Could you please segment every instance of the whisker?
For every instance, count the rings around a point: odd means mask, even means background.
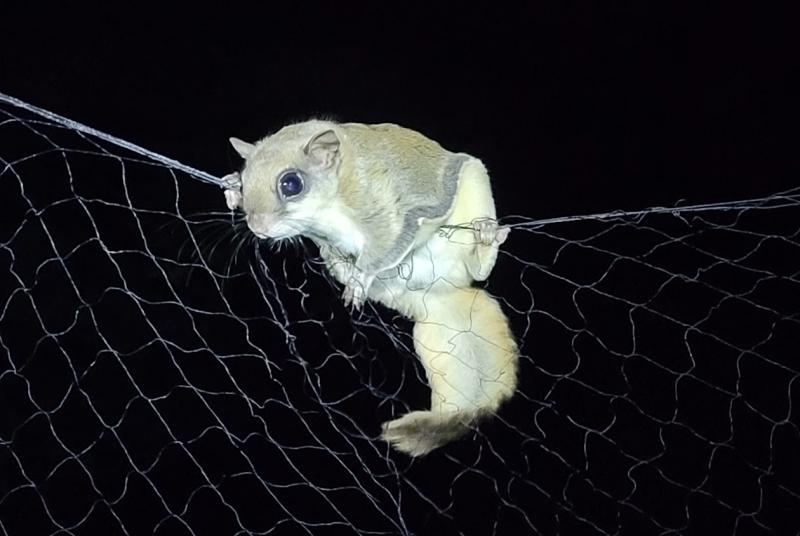
[[[206,221],[186,221],[190,237],[186,238],[178,249],[177,260],[187,256],[190,266],[187,272],[185,284],[189,284],[194,271],[202,264],[213,264],[213,258],[219,246],[235,234],[240,222],[217,218]],[[188,246],[194,246],[188,256],[185,251]],[[243,221],[243,217],[238,219]]]

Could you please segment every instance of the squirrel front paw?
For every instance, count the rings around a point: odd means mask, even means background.
[[[360,309],[363,305],[366,299],[366,291],[356,277],[351,277],[345,287],[342,296],[343,301],[345,306],[351,306],[356,309]]]
[[[487,218],[473,220],[472,225],[480,243],[487,246],[496,243],[499,245],[506,241],[511,228],[505,226],[499,226],[496,220]]]
[[[242,207],[241,179],[238,171],[224,176],[221,181],[225,189],[224,192],[227,207],[231,210],[235,210]]]
[[[351,273],[347,279],[342,296],[345,306],[351,306],[356,309],[360,309],[366,301],[369,287],[370,287],[375,277],[362,272],[355,268],[353,268]]]

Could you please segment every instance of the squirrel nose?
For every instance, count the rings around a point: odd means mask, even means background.
[[[251,231],[260,238],[264,238],[268,236],[268,232],[274,223],[274,219],[268,213],[248,213],[245,218],[248,226]]]

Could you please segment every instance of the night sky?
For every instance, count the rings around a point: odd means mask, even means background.
[[[494,177],[501,212],[541,217],[692,202],[727,201],[790,188],[799,163],[788,138],[780,134],[792,122],[789,79],[796,66],[790,59],[788,16],[728,6],[724,11],[677,5],[656,8],[629,1],[608,6],[579,2],[503,12],[487,8],[403,7],[348,8],[334,3],[286,8],[140,8],[109,4],[77,12],[71,4],[39,9],[4,6],[0,78],[5,92],[217,175],[239,165],[225,140],[232,135],[254,140],[290,122],[317,116],[360,122],[396,122],[418,130],[451,148],[483,158]]]
[[[419,368],[408,360],[382,365],[374,355],[402,351],[409,338],[390,340],[374,326],[379,318],[397,333],[408,333],[409,323],[384,312],[352,320],[321,276],[300,269],[302,253],[261,249],[273,280],[254,276],[218,291],[206,273],[166,272],[182,305],[216,311],[222,295],[257,328],[245,348],[228,319],[192,315],[193,326],[169,308],[138,309],[103,290],[115,285],[110,267],[84,259],[75,281],[98,301],[90,307],[102,319],[88,324],[66,285],[30,260],[54,256],[47,245],[5,243],[0,260],[22,279],[6,278],[0,327],[6,351],[0,381],[0,535],[56,534],[41,505],[46,503],[66,534],[173,534],[275,533],[280,534],[790,534],[800,525],[783,519],[800,507],[800,469],[791,454],[800,448],[800,379],[791,341],[799,341],[797,207],[791,214],[710,222],[763,234],[703,234],[704,225],[650,220],[641,228],[624,225],[593,245],[622,257],[685,232],[690,236],[647,260],[670,274],[692,273],[696,245],[728,259],[755,252],[744,264],[775,274],[753,292],[736,262],[707,270],[710,283],[748,299],[716,308],[724,299],[680,277],[657,290],[658,270],[631,271],[587,250],[566,249],[556,262],[549,247],[599,234],[603,228],[545,228],[542,233],[514,234],[488,288],[501,296],[524,349],[520,396],[478,436],[418,462],[369,446],[381,420],[427,399]],[[19,3],[0,6],[0,91],[219,177],[239,168],[242,162],[226,140],[232,135],[252,142],[292,122],[318,117],[348,122],[393,122],[418,130],[450,149],[480,157],[491,174],[498,215],[532,219],[759,198],[798,187],[796,53],[791,40],[795,18],[764,8],[711,8],[671,2],[561,2],[512,9],[374,3],[370,8],[327,2],[320,5],[151,7],[110,3],[89,7]],[[173,210],[173,177],[146,176],[128,172],[134,206]],[[263,363],[232,359],[226,373],[254,400],[268,401],[256,411],[231,397],[216,356],[258,348],[283,370],[267,381]],[[59,343],[76,367],[62,367],[29,315],[34,309],[56,319],[80,319]],[[221,192],[181,176],[181,216],[225,208]],[[169,218],[142,216],[147,245],[169,257],[185,237]],[[75,155],[80,187],[103,199],[117,199],[119,182],[91,183],[93,171],[116,179],[120,170]],[[126,280],[139,297],[164,296],[160,270],[125,258]],[[87,449],[94,489],[78,471],[74,481],[51,469],[63,458],[57,437]],[[98,209],[96,218],[106,222],[101,240],[112,249],[140,248],[123,215]],[[626,300],[620,309],[561,284],[588,281],[605,270],[619,279],[608,293]],[[137,323],[145,314],[182,348],[177,356],[136,350],[136,340],[153,340]],[[26,216],[16,180],[4,183],[3,242]],[[93,347],[92,328],[113,338],[125,334],[130,355],[113,360]],[[81,242],[81,216],[63,213],[53,225],[64,245]],[[676,328],[630,313],[645,294],[655,309],[686,322]],[[185,384],[205,389],[224,429],[254,440],[231,441],[204,412],[203,396],[183,393]],[[25,176],[33,204],[72,195],[34,180]],[[77,394],[86,392],[101,416],[119,418],[118,437],[91,414]],[[287,330],[263,322],[264,308],[280,305]],[[191,326],[207,334],[207,353],[191,354]],[[158,414],[171,426],[168,438],[146,405],[164,395]],[[69,402],[34,419],[33,401],[54,409],[62,387]],[[22,481],[21,466],[41,494],[9,492]],[[4,136],[0,156],[6,158],[28,142]],[[208,478],[232,506],[223,509],[202,480]],[[145,395],[127,394],[125,368]],[[636,349],[625,349],[628,323],[635,325]],[[761,247],[761,235],[790,236],[786,241]],[[130,448],[130,459],[117,457],[115,441]],[[282,486],[300,481],[294,466],[301,467],[308,487]],[[301,299],[297,288],[307,278],[312,296]],[[8,297],[31,294],[33,309]],[[247,273],[254,249],[234,269]],[[329,461],[327,448],[341,454],[342,466]],[[349,496],[352,473],[363,487]],[[200,479],[186,452],[207,472]],[[169,446],[185,437],[188,451]],[[331,411],[318,401],[340,399]],[[330,359],[334,348],[349,358]],[[286,513],[281,504],[302,504]],[[315,343],[330,349],[315,355]]]

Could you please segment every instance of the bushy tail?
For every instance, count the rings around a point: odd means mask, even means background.
[[[459,288],[443,285],[426,293],[422,308],[424,312],[417,317],[413,332],[416,350],[424,366],[431,389],[431,409],[427,411],[414,411],[383,425],[383,438],[397,449],[413,456],[423,455],[461,436],[475,426],[479,420],[494,414],[502,402],[511,397],[516,387],[518,352],[507,319],[496,300],[479,288]]]

